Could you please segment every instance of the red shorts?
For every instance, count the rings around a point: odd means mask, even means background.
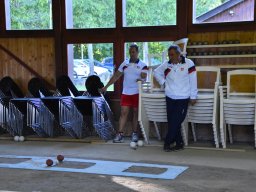
[[[129,95],[122,94],[121,97],[121,106],[127,106],[135,108],[138,108],[139,98],[139,94]]]

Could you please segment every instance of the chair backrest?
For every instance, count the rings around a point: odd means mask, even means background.
[[[254,70],[248,70],[244,69],[242,70],[238,70],[228,71],[227,74],[227,98],[229,98],[233,96],[237,97],[238,96],[248,96],[255,97],[256,95],[256,71]]]
[[[39,98],[43,96],[41,95],[46,96],[52,96],[52,94],[46,86],[44,85],[43,80],[36,77],[32,78],[28,83],[28,89],[32,96],[36,98]]]
[[[197,78],[198,90],[201,91],[213,91],[215,87],[215,84],[216,82],[219,83],[221,82],[221,77],[220,68],[216,67],[206,66],[199,66],[196,68],[197,72]]]
[[[98,90],[99,90],[99,89],[104,87],[104,85],[101,81],[99,77],[100,76],[94,75],[89,76],[86,80],[85,85],[85,86],[87,90],[88,93],[92,96],[101,96],[101,95]]]
[[[8,97],[9,97],[18,98],[16,97],[20,98],[24,97],[24,95],[21,90],[20,88],[14,81],[11,77],[7,76],[3,78],[2,78],[0,82],[0,89],[2,93],[3,94]]]
[[[189,39],[188,38],[184,38],[173,42],[172,44],[177,45],[180,47],[181,51],[181,55],[186,56],[187,52],[186,50],[187,48],[187,44]],[[165,50],[162,54],[162,58],[163,62],[166,60],[168,52],[166,51]]]
[[[62,96],[71,96],[70,92],[70,90],[75,97],[78,96],[80,96],[81,95],[78,90],[73,83],[70,78],[66,75],[61,75],[63,76],[58,77],[56,82],[56,86],[58,90]]]
[[[185,38],[178,40],[172,43],[179,46],[181,50],[181,54],[185,56],[187,54],[186,50],[187,48],[188,38]]]

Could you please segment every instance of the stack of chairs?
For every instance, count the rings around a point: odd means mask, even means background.
[[[8,123],[9,115],[9,106],[8,108],[10,98],[6,97],[2,91],[1,90],[0,88],[0,124],[1,132],[6,132]]]
[[[197,101],[195,105],[188,107],[187,120],[188,123],[191,123],[192,130],[194,142],[198,141],[197,140],[195,129],[197,124],[212,124],[213,135],[216,148],[219,148],[218,129],[219,121],[218,119],[219,115],[218,110],[219,112],[219,99],[218,88],[221,83],[221,79],[220,68],[214,67],[208,67],[197,67],[198,91]]]
[[[256,103],[256,70],[234,70],[227,73],[227,86],[219,86],[220,92],[220,129],[221,141],[223,148],[226,148],[226,144],[227,130],[226,125],[228,125],[229,139],[230,143],[233,143],[232,132],[232,125],[254,125],[254,132],[255,148],[256,146]]]
[[[84,124],[83,120],[83,116],[77,108],[72,98],[70,97],[62,97],[64,98],[60,99],[59,108],[59,117],[60,125],[66,130],[68,134],[74,138],[81,138],[84,136],[83,132]]]
[[[93,100],[93,124],[96,131],[100,138],[104,139],[106,141],[112,139],[115,134],[116,134],[116,130],[115,130],[113,114],[107,102],[104,98],[104,96],[100,96],[102,97],[94,97]]]
[[[168,122],[167,118],[166,105],[166,97],[163,90],[162,91],[160,90],[156,91],[156,90],[152,91],[151,88],[152,87],[150,83],[143,83],[143,85],[140,81],[138,82],[139,86],[139,99],[138,118],[139,124],[146,143],[148,144],[150,143],[149,138],[149,130],[150,122],[153,122],[157,136],[158,140],[161,140],[160,132],[159,131],[158,124],[156,123],[166,123]],[[187,147],[188,144],[187,139],[187,134],[186,132],[187,128],[185,127],[186,123],[182,123],[181,131],[184,143]]]
[[[30,97],[27,103],[27,126],[31,127],[40,137],[52,137],[56,136],[55,125],[55,119],[54,114],[52,114],[50,110],[46,107],[40,98],[52,96],[52,94],[46,87],[41,79],[35,77],[30,80],[28,84],[28,88],[30,95]]]
[[[74,100],[71,98],[76,97],[83,95],[77,90],[77,89],[74,85],[69,77],[65,75],[62,75],[57,79],[56,84],[58,95],[62,97],[59,101],[59,123],[61,127],[65,129],[65,130],[71,137],[76,138],[82,138],[84,135],[84,121],[83,116],[78,109],[75,104]]]
[[[18,135],[20,136],[24,134],[24,132],[23,127],[26,126],[24,120],[25,116],[23,112],[22,113],[22,109],[24,109],[23,103],[21,108],[16,107],[14,99],[23,98],[24,96],[21,90],[11,77],[7,76],[3,78],[2,78],[0,82],[0,87],[1,93],[4,97],[1,101],[1,108],[4,113],[1,115],[2,117],[3,122],[2,123],[6,129],[6,131],[10,133],[13,136]]]

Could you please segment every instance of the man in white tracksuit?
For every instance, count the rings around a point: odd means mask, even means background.
[[[185,119],[189,102],[193,105],[196,103],[197,91],[197,80],[196,69],[194,63],[190,60],[181,55],[181,51],[179,46],[173,45],[169,47],[168,52],[169,61],[167,61],[162,64],[154,71],[154,75],[157,80],[161,85],[165,87],[166,100],[167,108],[168,128],[168,132],[165,139],[164,146],[164,151],[177,151],[185,148],[182,140],[181,131],[181,125],[184,120]],[[170,146],[175,142],[177,144],[173,147]]]

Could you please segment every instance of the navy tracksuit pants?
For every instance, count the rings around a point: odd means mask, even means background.
[[[189,100],[190,99],[172,99],[168,97],[166,97],[167,111],[168,127],[168,131],[165,140],[165,145],[169,145],[175,142],[177,146],[183,145],[183,142],[181,132],[181,125],[185,118],[186,117]]]

